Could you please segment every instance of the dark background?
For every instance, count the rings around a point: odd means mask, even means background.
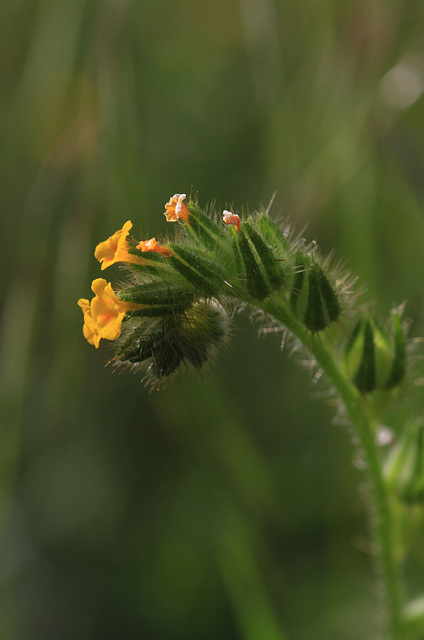
[[[145,237],[167,233],[163,204],[175,193],[198,191],[201,206],[215,199],[218,208],[233,206],[235,211],[267,204],[276,190],[272,214],[289,216],[296,228],[340,258],[366,283],[377,313],[385,316],[393,304],[408,300],[406,314],[413,319],[412,335],[423,333],[424,71],[422,2],[397,0],[299,2],[295,0],[221,0],[205,3],[194,0],[15,0],[0,7],[0,190],[1,194],[0,475],[1,556],[0,587],[0,637],[5,640],[145,639],[158,640],[297,640],[360,640],[372,638],[381,618],[370,553],[364,481],[347,428],[332,424],[335,409],[316,397],[326,385],[311,386],[311,376],[280,350],[280,334],[259,339],[246,317],[237,321],[232,343],[210,371],[178,377],[165,391],[148,393],[135,375],[114,375],[105,365],[111,350],[104,340],[97,351],[82,338],[82,315],[76,299],[90,296],[90,280],[101,275],[93,248],[130,219]]]

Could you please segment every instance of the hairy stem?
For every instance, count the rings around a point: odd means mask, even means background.
[[[313,347],[313,352],[318,361],[331,379],[345,406],[348,414],[356,430],[365,458],[369,475],[373,513],[371,522],[381,576],[385,589],[385,595],[388,611],[388,624],[389,638],[395,639],[399,638],[400,626],[401,599],[400,594],[400,582],[395,555],[395,543],[393,527],[393,519],[386,487],[383,479],[381,462],[375,436],[375,425],[369,415],[366,398],[360,396],[352,385],[344,378],[324,340],[316,341]]]
[[[395,540],[393,528],[393,519],[386,487],[383,479],[381,462],[375,435],[375,426],[370,416],[366,396],[362,396],[355,387],[345,376],[335,358],[334,347],[325,334],[314,336],[292,315],[286,304],[273,301],[265,301],[266,311],[277,320],[283,323],[312,354],[332,382],[346,409],[348,415],[356,430],[368,469],[371,494],[371,505],[373,513],[371,525],[381,577],[383,583],[388,614],[387,626],[389,640],[400,640],[401,626],[401,605],[400,582],[395,555]]]

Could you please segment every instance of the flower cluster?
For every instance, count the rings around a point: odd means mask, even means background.
[[[124,301],[115,294],[111,283],[102,278],[97,278],[92,283],[92,290],[95,296],[91,301],[82,298],[77,301],[84,314],[83,334],[89,343],[98,348],[101,338],[114,341],[121,335],[122,323],[126,315],[133,311],[142,309],[142,305]],[[101,269],[103,270],[116,263],[139,265],[149,265],[149,260],[133,253],[127,239],[133,223],[129,220],[122,227],[106,240],[98,244],[94,253],[95,257],[101,264]],[[143,252],[157,252],[166,257],[170,256],[171,250],[158,244],[154,238],[147,241],[139,243],[136,248]]]
[[[327,374],[340,398],[341,415],[348,417],[357,428],[358,441],[366,456],[375,494],[376,512],[379,516],[376,536],[387,583],[391,588],[403,547],[393,548],[392,523],[399,525],[399,501],[420,508],[424,502],[424,418],[411,421],[395,434],[387,427],[393,447],[389,455],[379,455],[375,428],[389,412],[404,387],[404,381],[411,372],[411,342],[407,340],[407,323],[403,319],[403,306],[393,309],[386,324],[378,322],[367,307],[356,303],[355,280],[340,268],[331,267],[329,259],[320,258],[315,242],[308,245],[301,237],[293,237],[288,227],[275,224],[265,211],[246,216],[224,209],[221,215],[200,209],[196,201],[187,200],[186,194],[174,194],[165,205],[165,220],[176,224],[177,232],[172,240],[136,239],[130,236],[131,220],[94,249],[102,270],[118,263],[125,274],[114,287],[102,277],[92,282],[93,298],[77,301],[84,315],[83,335],[97,349],[102,338],[116,343],[112,365],[143,373],[146,381],[156,388],[184,365],[200,369],[228,338],[231,314],[238,309],[251,310],[274,328],[292,336],[295,348],[301,348],[312,356],[312,364]],[[424,607],[420,601],[418,633],[424,627]],[[388,602],[398,600],[388,591]]]
[[[88,342],[98,348],[101,339],[117,342],[112,364],[143,371],[151,381],[165,378],[186,363],[200,369],[228,334],[229,318],[236,307],[254,307],[267,316],[277,318],[302,343],[320,332],[332,331],[349,320],[353,308],[352,278],[331,268],[326,260],[320,259],[315,243],[307,245],[302,238],[293,237],[288,227],[280,228],[264,211],[245,217],[226,209],[220,215],[200,209],[196,201],[187,199],[186,194],[174,194],[165,205],[166,220],[177,224],[179,228],[174,240],[136,239],[131,236],[132,223],[129,219],[123,227],[96,247],[94,255],[101,264],[102,270],[119,263],[125,274],[118,288],[100,277],[92,283],[94,298],[90,301],[84,298],[77,301],[84,314],[83,333]],[[404,375],[403,327],[395,318],[394,355],[386,359],[393,369],[387,371],[376,345],[381,343],[380,332],[375,328],[371,337],[371,324],[356,318],[356,323],[361,329],[353,330],[344,358],[345,371],[362,394],[382,387],[389,388],[399,385]]]

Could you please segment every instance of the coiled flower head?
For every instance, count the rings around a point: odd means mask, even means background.
[[[98,348],[101,339],[116,341],[116,352],[111,361],[115,365],[144,373],[149,381],[163,380],[184,364],[200,369],[219,345],[227,340],[232,313],[239,307],[259,310],[263,315],[276,313],[287,329],[302,342],[342,325],[341,319],[351,314],[349,299],[354,299],[349,278],[329,268],[328,261],[319,257],[315,243],[307,245],[303,239],[293,236],[287,226],[278,226],[264,211],[245,217],[228,210],[219,214],[201,209],[195,200],[187,198],[185,194],[174,194],[165,205],[166,221],[179,223],[174,237],[170,239],[137,239],[130,235],[132,224],[129,219],[122,228],[96,247],[95,254],[103,269],[118,263],[125,275],[117,285],[100,278],[91,284],[95,296],[90,302],[84,298],[78,301],[84,315],[83,333],[88,342]],[[358,313],[357,325],[345,349],[343,360],[346,373],[361,393],[397,386],[403,378],[405,367],[404,333],[399,316],[393,313],[391,342],[371,317]]]

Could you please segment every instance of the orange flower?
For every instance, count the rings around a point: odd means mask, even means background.
[[[175,194],[169,201],[165,206],[166,211],[164,214],[166,217],[167,221],[174,222],[178,220],[183,220],[188,223],[188,218],[189,212],[186,206],[183,202],[186,198],[186,194]]]
[[[101,264],[101,269],[103,270],[117,262],[136,262],[136,257],[128,253],[127,241],[126,239],[130,230],[133,226],[131,221],[127,221],[121,230],[119,230],[115,233],[107,240],[98,244],[95,250],[95,257]]]
[[[151,238],[150,240],[146,241],[142,241],[135,247],[143,252],[153,251],[161,254],[167,258],[171,255],[172,251],[171,249],[162,246],[158,244],[155,238]]]
[[[224,223],[232,225],[234,225],[237,232],[238,234],[240,230],[240,225],[241,223],[240,218],[237,214],[233,214],[233,213],[227,210],[223,210],[223,219]]]
[[[87,299],[79,299],[78,304],[82,309],[84,316],[83,334],[89,343],[93,345],[98,348],[101,337],[98,331],[97,325],[91,314],[91,310],[90,303]]]
[[[121,333],[122,322],[125,315],[128,311],[140,308],[140,305],[133,303],[128,303],[117,297],[112,288],[112,285],[102,278],[98,278],[92,282],[92,289],[96,296],[90,302],[85,299],[78,300],[78,305],[81,307],[84,314],[84,320],[83,333],[88,342],[98,348],[100,339],[116,340]]]
[[[118,338],[121,332],[122,321],[127,311],[133,310],[140,307],[133,303],[127,303],[118,298],[112,289],[112,285],[102,278],[98,278],[92,282],[92,289],[95,295],[91,302],[91,314],[96,324],[100,337],[110,340],[114,340]]]

